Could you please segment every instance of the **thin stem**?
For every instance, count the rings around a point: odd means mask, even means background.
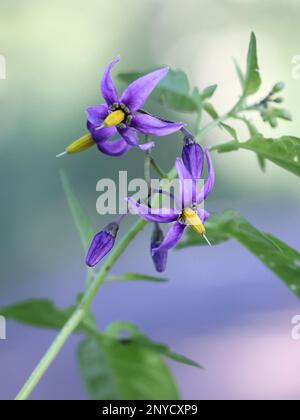
[[[78,307],[74,313],[60,332],[52,344],[31,375],[24,386],[19,393],[16,398],[16,400],[25,400],[29,397],[40,381],[44,374],[55,359],[57,355],[70,336],[75,330],[83,319],[85,315],[85,311]]]
[[[26,400],[31,394],[52,363],[55,359],[67,340],[80,324],[84,318],[97,292],[104,282],[107,275],[122,254],[131,242],[145,226],[147,222],[141,219],[140,219],[119,243],[112,252],[93,283],[90,284],[86,291],[84,296],[75,311],[66,324],[57,336],[55,340],[37,366],[34,371],[17,396],[15,400]]]
[[[170,176],[163,171],[163,170],[154,159],[155,158],[151,157],[150,160],[151,165],[153,168],[161,178],[166,179],[170,178],[168,177]]]
[[[241,96],[237,103],[236,103],[230,111],[216,119],[212,121],[207,125],[200,130],[198,134],[198,136],[202,136],[212,129],[216,127],[221,123],[232,117],[235,117],[237,113],[243,110],[242,104],[243,106],[246,97],[242,96]]]

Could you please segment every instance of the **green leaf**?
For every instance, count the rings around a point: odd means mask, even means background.
[[[201,365],[187,357],[174,352],[167,346],[164,344],[153,341],[143,334],[138,327],[134,324],[124,321],[120,321],[112,324],[107,328],[107,334],[115,338],[119,338],[124,332],[128,334],[129,333],[132,339],[133,339],[140,344],[157,352],[160,354],[177,362],[180,363],[199,368],[202,368]]]
[[[94,233],[91,223],[88,217],[83,210],[75,194],[72,189],[68,178],[63,171],[61,173],[61,177],[64,190],[69,206],[71,212],[75,223],[80,235],[84,249],[84,251],[87,251],[91,243]]]
[[[75,310],[75,305],[64,309],[57,307],[52,301],[43,299],[33,299],[26,301],[20,302],[14,305],[3,308],[0,308],[0,314],[7,319],[11,319],[23,324],[39,328],[59,330],[63,328]],[[88,312],[77,331],[78,332],[88,332],[92,329],[96,329],[96,322],[91,312]],[[79,295],[77,301],[81,300]]]
[[[213,239],[218,238],[219,242],[226,241],[232,238],[236,240],[244,246],[258,258],[280,278],[281,278],[294,294],[300,297],[300,253],[272,235],[262,232],[257,229],[238,213],[232,211],[228,211],[223,214],[212,216],[206,224],[207,232],[207,237],[214,243]],[[205,241],[189,229],[187,238],[180,246],[180,248],[199,245],[205,245]]]
[[[91,399],[96,400],[179,400],[179,395],[178,390],[171,373],[168,367],[161,356],[155,351],[140,344],[134,340],[123,340],[107,337],[100,338],[89,338],[80,344],[78,352],[78,357],[81,374]]]
[[[244,91],[245,85],[245,78],[242,71],[240,66],[236,60],[234,58],[233,62],[234,61],[235,68],[241,85],[243,91]]]
[[[204,110],[215,120],[219,118],[219,115],[212,104],[208,102],[207,101],[204,105]]]
[[[201,105],[199,98],[194,96],[189,84],[187,76],[182,70],[170,70],[168,74],[160,83],[156,88],[151,95],[152,99],[159,103],[167,106],[177,111],[184,112],[199,112]],[[117,76],[127,84],[132,82],[150,72],[145,72],[141,73],[137,72],[133,72],[129,73],[122,73]]]
[[[63,309],[58,308],[54,303],[48,300],[29,300],[4,308],[0,309],[1,315],[8,319],[12,319],[18,322],[36,327],[54,329],[59,329],[63,327],[73,312],[74,311],[74,307]]]
[[[219,124],[233,137],[233,139],[237,140],[238,139],[236,129],[231,126],[227,124],[223,123]]]
[[[202,100],[205,101],[206,99],[210,99],[214,94],[216,90],[218,87],[219,86],[215,84],[215,85],[210,86],[206,88],[202,91],[201,96]]]
[[[278,139],[266,139],[261,136],[253,138],[246,142],[240,143],[236,141],[227,143],[213,147],[212,150],[216,150],[220,153],[239,150],[237,149],[243,149],[252,151],[256,153],[261,157],[269,160],[281,167],[299,176],[300,176],[300,138],[284,136]]]
[[[137,281],[141,281],[160,282],[166,282],[169,280],[166,278],[159,277],[155,276],[151,276],[137,273],[125,273],[125,274],[118,276],[113,276],[109,277],[108,281],[132,281],[130,280]]]
[[[251,36],[248,53],[247,62],[247,70],[245,79],[244,84],[244,95],[247,96],[251,95],[255,93],[259,90],[261,83],[261,79],[259,71],[257,55],[257,45],[256,38],[254,33],[252,33]]]

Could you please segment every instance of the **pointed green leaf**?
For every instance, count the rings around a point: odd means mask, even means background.
[[[216,150],[221,153],[243,149],[252,151],[261,157],[269,160],[281,167],[299,176],[300,176],[300,138],[284,136],[278,139],[266,139],[261,136],[253,138],[246,142],[240,143],[236,141],[227,143],[213,147],[212,150]]]
[[[179,400],[179,394],[171,372],[161,356],[151,349],[143,346],[134,340],[120,340],[106,336],[98,339],[94,337],[86,340],[80,344],[78,352],[78,357],[81,375],[91,399],[96,400]]]
[[[160,277],[155,276],[151,276],[137,273],[125,273],[125,274],[118,276],[113,276],[109,277],[108,281],[141,281],[160,282],[166,282],[169,280],[168,279]]]
[[[218,85],[214,84],[216,85],[209,86],[202,91],[201,96],[203,101],[207,100],[205,99],[210,99],[214,94],[216,90],[218,87]]]
[[[207,101],[204,105],[204,110],[215,120],[219,118],[219,115],[212,104],[208,102]]]
[[[241,85],[243,91],[244,91],[245,85],[245,78],[242,71],[240,66],[236,60],[234,58],[233,62],[234,61],[235,68]]]
[[[237,138],[237,133],[235,129],[231,126],[227,124],[223,123],[219,124],[233,137],[233,139],[237,140],[238,136]]]
[[[24,301],[4,308],[0,308],[0,314],[7,319],[14,320],[22,324],[29,325],[37,328],[52,329],[59,330],[63,328],[75,310],[75,306],[71,306],[63,309],[56,306],[52,301],[43,299],[31,299],[33,300]],[[88,312],[80,327],[78,328],[77,332],[88,331],[92,328],[96,328],[95,320],[91,312]]]
[[[185,364],[194,367],[201,368],[201,365],[187,357],[174,352],[170,350],[168,346],[164,344],[156,342],[144,335],[136,325],[128,322],[123,321],[119,321],[112,324],[107,328],[107,334],[115,338],[120,338],[121,335],[126,333],[127,338],[129,336],[141,345],[150,349],[162,355],[179,363]]]
[[[48,300],[29,300],[4,308],[0,309],[1,315],[8,319],[12,319],[18,322],[36,327],[54,329],[61,329],[74,311],[74,307],[63,309],[58,308],[54,303]]]
[[[261,83],[261,79],[259,71],[257,55],[257,45],[256,38],[254,33],[252,33],[251,36],[248,53],[247,62],[247,70],[244,83],[244,95],[247,96],[251,95],[255,93],[259,90]]]
[[[186,74],[180,70],[170,70],[168,74],[160,83],[156,88],[151,95],[151,98],[160,104],[165,105],[177,111],[186,112],[199,112],[199,107],[200,105],[199,100],[194,97]],[[118,75],[119,79],[128,84],[150,72],[140,72],[122,73]]]
[[[279,277],[283,280],[293,293],[300,297],[300,253],[289,246],[272,235],[260,231],[250,224],[247,220],[237,213],[232,211],[228,211],[223,214],[212,216],[206,224],[207,232],[207,237],[212,240],[215,236],[224,241],[228,240],[232,238],[238,241],[266,265],[271,270]],[[189,229],[187,239],[180,246],[180,248],[199,245],[206,245],[205,241]]]
[[[91,223],[88,217],[82,208],[75,194],[72,189],[71,185],[67,177],[63,171],[61,177],[64,190],[69,206],[71,212],[75,223],[80,235],[84,249],[84,251],[87,251],[91,243],[91,241],[94,235],[94,231],[92,227]]]

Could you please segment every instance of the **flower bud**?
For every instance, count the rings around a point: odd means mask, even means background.
[[[283,82],[279,82],[277,83],[273,86],[272,91],[273,94],[281,92],[285,87],[285,84]]]
[[[164,239],[164,235],[158,224],[155,224],[155,227],[152,235],[151,244],[151,254],[156,270],[156,271],[160,273],[165,271],[166,270],[168,255],[168,251],[163,251],[153,252],[154,249],[159,247],[163,241]]]
[[[116,237],[119,229],[118,223],[113,222],[107,226],[104,230],[98,233],[94,238],[91,245],[86,258],[86,264],[90,267],[94,267],[111,251],[114,246]]]
[[[182,159],[185,166],[192,176],[193,179],[197,180],[201,179],[203,172],[204,156],[202,147],[197,143],[194,138],[190,136],[186,136],[184,140],[185,143],[183,148],[182,155]]]

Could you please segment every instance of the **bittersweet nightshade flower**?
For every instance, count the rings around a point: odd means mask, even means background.
[[[104,74],[101,84],[101,89],[105,104],[92,106],[86,109],[87,117],[87,125],[90,135],[85,136],[81,139],[69,146],[63,154],[70,153],[77,153],[82,145],[82,150],[85,150],[96,143],[99,150],[105,154],[112,156],[118,156],[123,155],[136,146],[144,151],[154,146],[154,142],[149,142],[145,144],[139,144],[138,133],[154,136],[165,136],[180,130],[185,124],[181,123],[164,121],[149,114],[143,111],[142,108],[149,96],[161,80],[167,75],[169,68],[164,68],[150,73],[136,80],[128,86],[120,98],[115,85],[111,78],[111,71],[114,65],[121,60],[118,57],[110,64]],[[109,141],[115,134],[121,137],[114,141]]]
[[[107,226],[100,232],[96,234],[93,240],[87,255],[86,260],[86,264],[90,267],[94,267],[111,251],[114,246],[116,237],[119,229],[119,224],[114,222]]]
[[[164,236],[163,232],[160,228],[158,223],[155,223],[155,225],[152,236],[151,241],[151,255],[157,272],[163,272],[166,270],[168,255],[168,251],[165,250],[161,251],[154,251],[161,245],[164,240]]]
[[[215,174],[210,154],[207,148],[205,152],[208,168],[208,178],[200,192],[193,178],[181,159],[177,158],[176,163],[176,168],[178,173],[180,184],[180,193],[177,199],[179,210],[171,208],[166,208],[162,209],[156,208],[150,208],[130,198],[128,200],[134,212],[147,221],[159,223],[173,223],[173,224],[163,241],[158,247],[153,249],[153,252],[167,251],[174,247],[180,240],[187,226],[191,226],[192,229],[207,240],[206,235],[206,230],[204,224],[209,217],[209,213],[199,206],[204,202],[214,187],[215,179]]]

